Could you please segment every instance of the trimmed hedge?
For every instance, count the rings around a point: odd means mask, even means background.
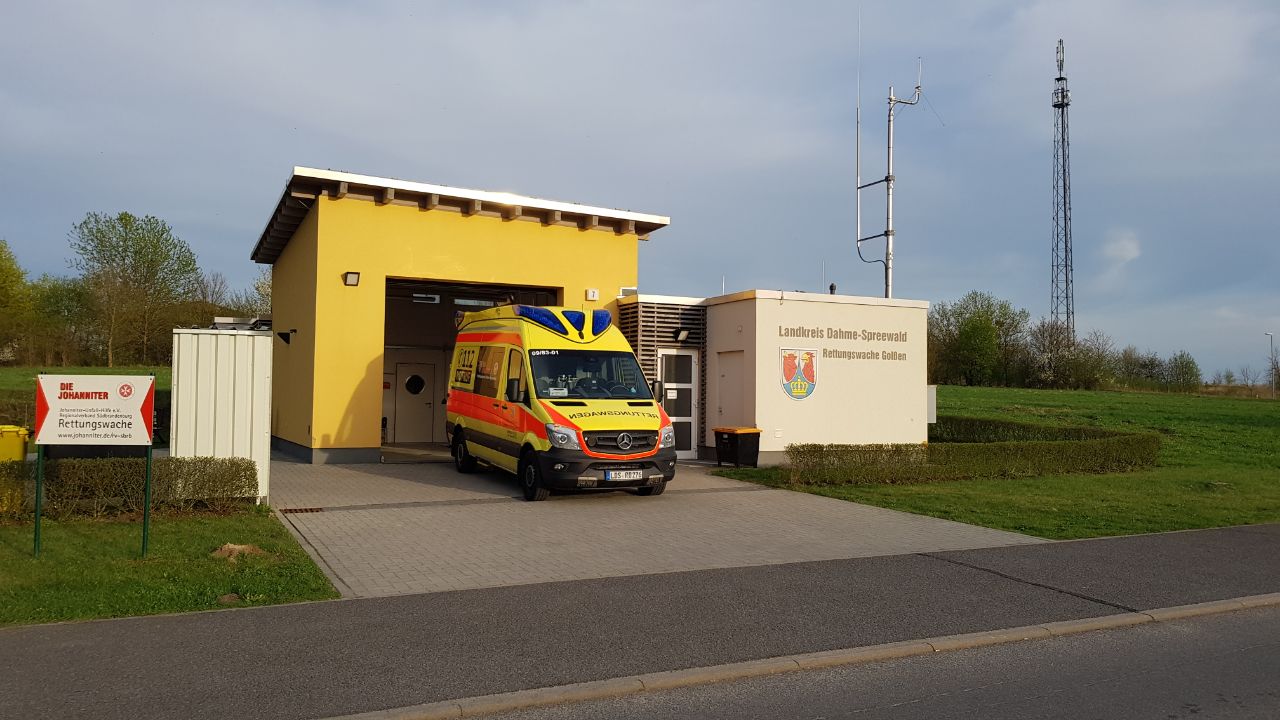
[[[96,517],[109,514],[138,512],[144,508],[145,458],[102,458],[98,459],[65,459],[46,462],[43,511],[48,518],[61,519],[77,516]],[[198,509],[227,511],[258,495],[257,471],[255,462],[246,458],[168,457],[153,460],[152,509],[177,512]],[[23,519],[32,517],[34,502],[35,463],[27,461],[0,462],[0,519]]]
[[[1151,466],[1156,463],[1160,446],[1159,436],[1151,433],[1130,433],[1090,427],[1054,427],[1011,421],[941,415],[930,431],[931,443],[916,445],[844,445],[794,444],[787,447],[789,482],[811,484],[904,484],[984,478],[1017,477],[1072,473],[1106,473],[1127,471]]]
[[[929,427],[929,442],[934,443],[985,443],[1019,441],[1064,441],[1085,440],[1132,435],[1132,433],[1085,426],[1053,426],[1017,421],[959,416],[938,416],[936,422]]]

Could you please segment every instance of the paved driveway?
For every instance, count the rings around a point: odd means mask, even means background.
[[[513,477],[495,472],[458,475],[450,464],[310,465],[275,460],[272,467],[272,502],[308,545],[345,597],[364,597],[454,590],[570,580],[963,549],[1042,542],[1031,537],[715,477],[698,465],[682,465],[664,496],[643,498],[628,492],[556,495],[546,502],[530,503],[521,500]]]

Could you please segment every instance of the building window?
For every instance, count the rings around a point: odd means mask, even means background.
[[[413,395],[419,395],[425,388],[426,384],[424,379],[415,373],[406,379],[405,386],[406,390]]]

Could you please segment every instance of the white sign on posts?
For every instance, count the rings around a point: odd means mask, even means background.
[[[43,375],[38,375],[35,427],[35,441],[37,445],[151,445],[154,401],[154,376],[71,375]]]

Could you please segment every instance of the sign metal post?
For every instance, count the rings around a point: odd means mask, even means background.
[[[147,446],[145,483],[144,494],[144,508],[143,525],[142,546],[141,555],[145,558],[148,552],[152,482],[152,464],[153,450],[151,445]]]
[[[41,525],[44,471],[44,451],[42,445],[36,445],[37,463],[37,469],[35,487],[35,517],[34,540],[34,556],[39,559],[41,551]]]

